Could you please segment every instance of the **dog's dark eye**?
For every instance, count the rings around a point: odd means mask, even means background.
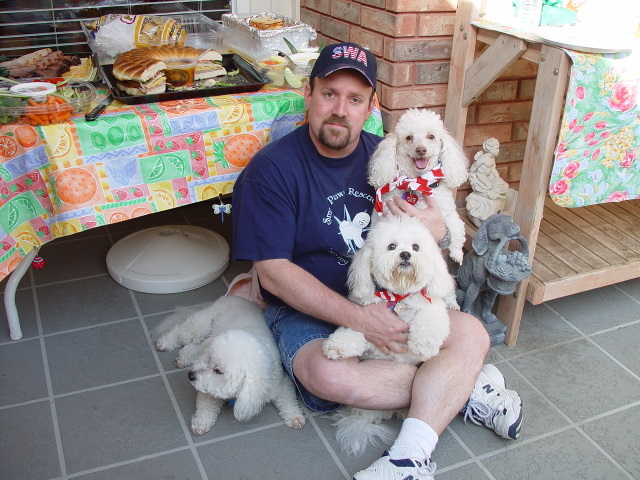
[[[406,142],[407,141],[409,142],[413,140],[413,136],[412,135],[408,135],[406,138]]]
[[[418,252],[420,248],[418,244],[413,244],[412,247],[413,250],[417,252],[417,250]]]
[[[214,367],[214,370],[213,368],[214,373],[219,374],[217,375],[222,375],[223,373],[218,367]]]
[[[434,140],[435,138],[436,137],[432,134],[428,134],[430,135],[427,135],[427,138],[430,140]]]
[[[392,243],[390,244],[389,244],[387,248],[391,251],[396,249],[397,245]]]

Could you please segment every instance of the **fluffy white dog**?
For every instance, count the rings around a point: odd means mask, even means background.
[[[323,342],[323,354],[330,359],[340,359],[350,357],[389,359],[416,365],[437,354],[450,330],[447,306],[444,298],[454,295],[455,283],[438,246],[427,228],[417,219],[406,216],[398,217],[383,217],[371,228],[363,248],[356,253],[349,270],[350,299],[362,305],[385,302],[410,326],[408,334],[408,352],[400,354],[394,353],[385,354],[374,345],[366,340],[362,333],[343,327],[339,328]],[[338,411],[337,438],[343,450],[352,454],[361,454],[369,443],[376,443],[378,439],[388,443],[392,438],[393,431],[380,423],[396,414],[403,416],[404,412],[368,410],[351,407],[343,407]]]
[[[294,385],[282,367],[278,350],[271,333],[265,323],[263,311],[247,299],[225,295],[204,309],[181,308],[162,322],[154,331],[153,335],[156,349],[162,351],[180,348],[174,363],[180,368],[190,366],[189,379],[197,391],[196,411],[192,418],[191,429],[196,436],[208,432],[215,423],[226,400],[235,399],[233,410],[236,420],[246,421],[257,415],[267,401],[273,402],[286,426],[301,430],[305,423],[305,418],[297,399]]]
[[[468,161],[459,145],[447,131],[439,115],[430,110],[409,109],[399,120],[394,130],[386,136],[372,156],[369,165],[369,183],[377,189],[376,211],[382,212],[384,201],[391,195],[401,196],[419,208],[425,207],[421,192],[435,197],[443,215],[450,237],[449,253],[452,259],[461,265],[463,258],[463,247],[465,240],[465,230],[463,222],[457,213],[453,189],[463,184],[468,178]]]

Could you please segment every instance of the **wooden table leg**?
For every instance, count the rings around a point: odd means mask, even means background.
[[[560,49],[542,45],[528,134],[523,163],[523,167],[514,217],[515,222],[521,227],[522,235],[528,243],[530,252],[530,262],[533,262],[540,224],[543,214],[544,202],[547,192],[559,127],[568,81],[570,62],[568,55]],[[516,344],[528,283],[527,279],[519,283],[513,295],[500,297],[497,316],[508,326],[504,341],[508,345]]]

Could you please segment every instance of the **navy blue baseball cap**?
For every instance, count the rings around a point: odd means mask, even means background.
[[[327,45],[322,49],[310,73],[310,77],[316,77],[324,78],[328,75],[338,70],[347,68],[354,69],[362,73],[375,90],[376,86],[377,66],[377,62],[375,56],[368,50],[354,43],[350,42]]]

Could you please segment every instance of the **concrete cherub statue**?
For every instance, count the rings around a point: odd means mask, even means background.
[[[514,190],[510,189],[508,183],[501,178],[497,169],[495,160],[499,152],[500,145],[497,139],[492,137],[483,142],[483,150],[475,153],[474,160],[469,172],[469,181],[473,191],[466,197],[466,205],[468,217],[477,227],[493,213],[506,213],[507,207],[512,205],[517,194]]]

